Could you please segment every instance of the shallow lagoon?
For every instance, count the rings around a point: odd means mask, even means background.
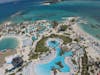
[[[7,38],[2,38],[0,41],[0,51],[3,51],[7,49],[15,49],[18,45],[18,40],[16,38],[12,38],[8,37],[9,38],[5,37]]]
[[[56,41],[51,42],[53,41],[48,41],[48,46],[54,48],[55,48],[56,52],[57,50],[56,54],[56,58],[54,58],[51,62],[44,64],[39,64],[35,67],[35,71],[37,75],[50,75],[52,68],[54,68],[58,69],[62,72],[69,72],[70,70],[70,68],[67,64],[66,65],[64,60],[66,56],[72,56],[73,54],[71,51],[67,52],[62,56],[60,56],[61,47],[60,49],[59,45],[60,47],[60,41],[54,40]],[[60,62],[61,62],[61,63],[63,66],[63,68],[62,68],[55,63]]]

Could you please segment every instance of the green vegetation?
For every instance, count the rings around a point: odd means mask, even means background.
[[[84,56],[82,58],[82,70],[81,75],[89,75],[88,70],[88,66],[89,68],[88,63],[88,58],[85,50]]]
[[[49,48],[45,46],[45,41],[46,43],[47,38],[44,38],[40,40],[37,44],[35,52],[38,53],[36,52],[43,53],[49,51]]]
[[[60,52],[60,56],[64,55],[65,51],[61,50]]]
[[[67,44],[73,41],[72,40],[72,39],[63,35],[59,35],[53,34],[49,37],[54,38],[58,38],[63,40],[64,41],[63,44]]]
[[[15,73],[11,73],[13,74],[9,74],[11,75],[15,75]]]
[[[61,25],[59,31],[64,31],[69,27],[67,25]]]
[[[49,48],[45,46],[45,43],[48,38],[59,38],[63,40],[64,41],[64,45],[65,44],[72,42],[72,39],[68,37],[61,35],[57,35],[53,34],[48,37],[45,37],[38,42],[34,53],[32,52],[30,55],[30,56],[29,60],[33,59],[37,59],[40,55],[49,51]],[[62,52],[61,55],[63,54]]]
[[[53,67],[52,70],[54,74],[55,75],[57,74],[57,69]]]
[[[89,71],[91,71],[91,73],[95,73],[93,69]]]
[[[74,18],[69,21],[71,22],[75,22],[77,20]]]
[[[29,60],[33,59],[37,59],[39,56],[39,54],[32,53],[32,56],[31,54]]]
[[[75,64],[76,65],[77,64],[75,60],[76,59],[71,59],[74,65]]]
[[[64,67],[60,61],[56,63],[59,67],[60,65],[60,68],[63,68]]]
[[[42,39],[38,42],[34,53],[32,52],[30,56],[29,60],[33,59],[37,59],[40,55],[49,51],[49,48],[45,46],[45,43],[47,39],[46,37]]]
[[[75,39],[74,40],[74,41],[79,42],[81,40],[77,38]]]

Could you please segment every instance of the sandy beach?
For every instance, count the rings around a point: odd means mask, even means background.
[[[4,61],[5,57],[10,55],[17,54],[25,56],[23,58],[23,59],[25,58],[27,58],[27,59],[25,59],[26,61],[29,59],[27,57],[28,53],[29,54],[28,50],[30,50],[30,46],[27,46],[27,49],[26,47],[21,47],[23,46],[23,38],[28,40],[32,38],[28,37],[24,36],[26,35],[20,36],[22,35],[18,36],[12,35],[13,36],[8,35],[6,36],[2,36],[0,39],[1,40],[4,38],[15,38],[18,42],[18,48],[17,46],[16,50],[8,50],[4,52],[1,52],[0,55],[1,53],[0,58],[0,60],[3,60],[1,61],[0,62],[0,67],[1,67],[5,61],[5,59]],[[100,43],[100,41],[83,30],[79,25],[79,23],[72,23],[68,20],[69,21],[64,21],[64,25],[65,24],[67,25],[72,24],[71,28],[73,29],[68,31],[70,31],[72,32],[70,32],[68,33],[72,34],[72,37],[74,33],[71,33],[73,32],[71,31],[76,32],[75,33],[75,35],[79,36],[83,36],[81,37],[85,38],[86,41],[82,40],[82,42],[85,42],[86,46],[88,46],[89,48],[86,50],[87,52],[92,51],[88,54],[92,55],[91,54],[95,53],[95,48],[94,50],[92,47],[90,48],[90,46],[92,45],[89,43],[95,44],[93,43],[94,41]],[[35,74],[34,73],[34,69],[36,68],[35,66],[39,64],[45,64],[51,62],[55,57],[56,59],[57,54],[56,56],[57,53],[55,49],[54,51],[54,49],[49,47],[49,48],[51,51],[51,53],[47,54],[49,55],[44,54],[39,57],[39,58],[35,60],[31,60],[32,62],[28,64],[29,65],[24,67],[22,72],[23,74],[24,75],[30,75],[32,74],[37,75]],[[70,57],[65,57],[64,62],[65,60],[65,62],[70,68],[70,72],[57,72],[57,75],[71,75],[72,73],[74,74],[77,70],[75,69],[75,65],[73,65],[73,64]],[[45,37],[46,33],[42,34],[43,35],[39,34],[41,35],[37,38],[39,39],[34,41],[32,46],[31,47],[33,48],[33,52],[34,51],[39,40],[41,40],[43,37],[44,35]],[[56,29],[52,29],[52,30],[51,34],[50,32],[47,33],[49,37],[50,34],[64,35],[65,34],[56,32]],[[55,38],[49,38],[45,45],[45,46],[49,46],[48,41],[53,40],[55,40]],[[21,54],[21,50],[23,50],[25,48],[26,52],[26,53],[23,51],[25,53]],[[60,39],[59,38],[60,42],[60,45],[62,45],[64,41]],[[88,40],[89,46],[87,43]],[[97,57],[98,53],[97,55],[95,54]],[[92,49],[90,50],[89,50],[89,49]]]
[[[99,46],[95,46],[93,42],[95,42],[99,44],[100,44],[100,40],[99,40],[86,32],[79,26],[80,25],[76,23],[76,24],[72,26],[74,30],[79,36],[83,36],[86,40],[87,41],[89,42],[86,44],[88,47],[86,50],[88,53],[88,57],[90,55],[92,57],[96,60],[96,57],[99,57],[100,59],[99,54],[100,56],[100,50],[99,52],[100,47]]]
[[[23,68],[22,75],[36,75],[35,70],[34,72],[35,63],[33,62],[32,61],[29,65]]]
[[[15,50],[8,50],[4,52],[0,52],[0,67],[2,67],[5,62],[5,57],[16,54],[18,52]]]
[[[78,23],[74,23],[76,24],[72,26],[74,30],[75,31],[77,31],[75,32],[81,36],[85,36],[83,37],[88,39],[91,38],[91,40],[93,40],[99,43],[100,43],[100,40],[99,40],[88,33],[81,28]]]

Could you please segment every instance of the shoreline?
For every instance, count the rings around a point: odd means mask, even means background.
[[[71,24],[72,30],[73,31],[75,32],[76,36],[81,37],[81,36],[87,41],[84,41],[89,43],[89,44],[91,43],[95,46],[93,47],[97,46],[93,44],[97,43],[100,43],[100,40],[97,39],[88,33],[79,26],[80,23],[78,22],[73,23],[75,24]],[[52,58],[53,60],[55,56],[56,58],[56,52],[58,51],[54,50],[56,51],[52,51],[50,55],[50,56],[45,57],[43,56],[42,58],[38,59],[35,60],[37,61],[32,61],[32,64],[37,65],[41,64],[45,64],[52,61]],[[21,51],[19,50],[22,49],[22,43],[23,45],[22,41],[24,38],[24,36],[17,36],[13,35],[15,36],[5,35],[7,36],[1,36],[0,40],[2,40],[4,38],[13,38],[17,41],[18,45],[15,49],[15,50],[17,53]],[[70,61],[72,60],[68,59],[70,58],[66,56],[65,60],[64,58],[66,64],[68,64],[69,68],[70,66],[71,71],[69,71],[73,73],[74,71],[74,69],[73,64],[72,66]],[[41,36],[34,42],[35,43],[31,46],[35,49],[36,46],[38,41],[39,41],[40,38],[41,40],[42,37]],[[54,33],[61,34],[57,32],[55,32],[55,29],[53,29],[52,33]],[[5,51],[5,55],[6,53],[11,51],[12,52],[14,51],[9,50],[11,49]],[[48,45],[47,44],[49,43],[46,42],[47,47]],[[86,45],[89,47],[89,46],[87,43]],[[29,67],[30,70],[32,67]],[[3,58],[5,57],[2,58],[1,56],[1,58],[4,60]],[[65,21],[64,21],[65,23],[67,22]],[[64,74],[62,73],[61,73],[62,75]],[[34,66],[33,69],[35,68]],[[45,35],[44,33],[43,35]],[[90,51],[89,49],[88,51]],[[49,32],[48,33],[49,35]],[[50,38],[49,39],[50,41]],[[95,49],[94,50],[95,52]]]
[[[82,27],[78,25],[78,26],[87,36],[91,38],[95,41],[98,42],[98,40],[100,44],[100,40],[94,36],[85,31]]]
[[[82,30],[81,25],[80,27],[78,23],[74,23],[76,24],[72,26],[74,30],[75,32],[76,30],[76,33],[80,35],[81,36],[82,36],[86,39],[90,39],[91,40],[99,43],[100,45],[100,40],[90,34],[83,29]]]

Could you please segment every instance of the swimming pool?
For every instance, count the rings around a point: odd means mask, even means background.
[[[60,41],[58,40],[52,40],[54,41],[48,40],[50,41],[47,41],[49,47],[56,48],[54,49],[58,52],[56,52],[56,57],[50,62],[46,64],[40,64],[36,65],[35,70],[36,74],[39,75],[51,75],[51,72],[52,68],[55,68],[61,71],[62,72],[70,72],[70,68],[67,64],[66,65],[64,60],[66,56],[72,56],[73,54],[71,51],[67,52],[62,56],[60,56],[61,48],[59,47],[60,45]],[[62,69],[59,65],[55,64],[58,62],[62,62],[60,63],[64,66],[63,67]]]

